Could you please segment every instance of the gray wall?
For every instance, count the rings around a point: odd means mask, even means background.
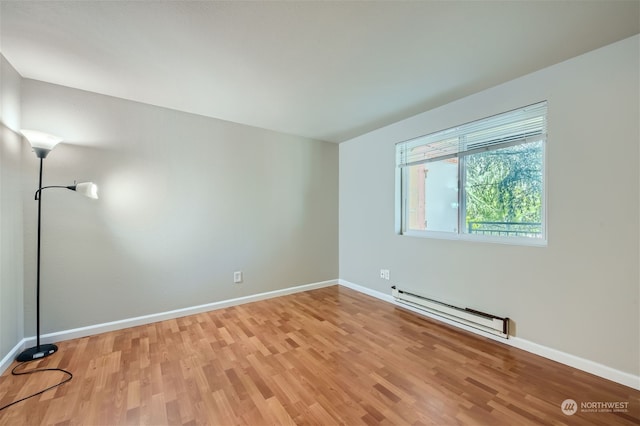
[[[636,36],[345,142],[340,145],[340,278],[388,294],[390,284],[398,284],[435,298],[510,317],[514,320],[518,337],[636,375],[640,374],[639,261],[639,72],[639,37]],[[394,231],[395,205],[394,144],[400,141],[547,99],[548,103],[547,191],[548,207],[548,246],[543,248],[398,236]],[[377,276],[380,268],[391,269],[391,281],[383,281]]]
[[[0,54],[0,359],[4,358],[23,337],[23,235],[21,153],[21,138],[17,132],[20,127],[20,88],[21,78],[4,57]]]
[[[70,184],[74,181],[92,180],[100,186],[100,200],[92,200],[66,190],[49,190],[43,195],[42,332],[46,333],[134,317],[338,278],[338,145],[320,142],[26,79],[22,83],[22,127],[38,129],[64,137],[67,143],[56,146],[45,161],[45,184]],[[32,192],[37,185],[37,160],[24,143],[22,167],[25,173],[25,265],[34,263],[36,207]],[[34,268],[25,268],[25,313],[26,335],[34,335]],[[244,283],[233,285],[233,271],[244,271]]]

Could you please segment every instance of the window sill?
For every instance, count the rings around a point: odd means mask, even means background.
[[[447,240],[466,241],[483,243],[487,243],[511,245],[522,246],[543,247],[547,247],[547,238],[505,237],[482,235],[459,234],[455,233],[431,231],[406,231],[398,233],[401,236],[415,237],[422,238]]]

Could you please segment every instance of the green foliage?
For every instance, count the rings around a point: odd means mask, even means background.
[[[465,157],[466,222],[488,221],[505,222],[541,222],[543,147],[541,141],[473,155]]]

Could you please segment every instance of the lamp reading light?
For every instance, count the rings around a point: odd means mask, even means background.
[[[98,189],[96,185],[92,182],[83,182],[67,188],[74,190],[80,194],[93,199],[98,199],[98,192],[97,194]]]
[[[40,339],[40,283],[41,213],[42,190],[50,188],[66,188],[77,192],[90,198],[98,199],[97,186],[91,182],[84,182],[68,186],[42,186],[43,165],[43,161],[51,150],[62,140],[61,138],[38,131],[28,130],[21,130],[22,134],[30,143],[36,156],[40,159],[39,176],[39,185],[38,189],[35,193],[35,198],[38,202],[37,243],[36,295],[36,346],[26,349],[17,356],[17,361],[22,362],[30,361],[46,357],[56,352],[59,348],[54,344],[41,344]]]

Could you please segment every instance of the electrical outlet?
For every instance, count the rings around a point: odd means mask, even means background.
[[[387,269],[385,269],[384,272],[384,278],[385,280],[389,280],[390,278],[390,271]]]
[[[383,279],[384,279],[385,274],[384,273],[384,269],[380,269],[380,278]]]
[[[234,283],[241,283],[243,280],[243,276],[242,271],[235,271],[233,277]]]

